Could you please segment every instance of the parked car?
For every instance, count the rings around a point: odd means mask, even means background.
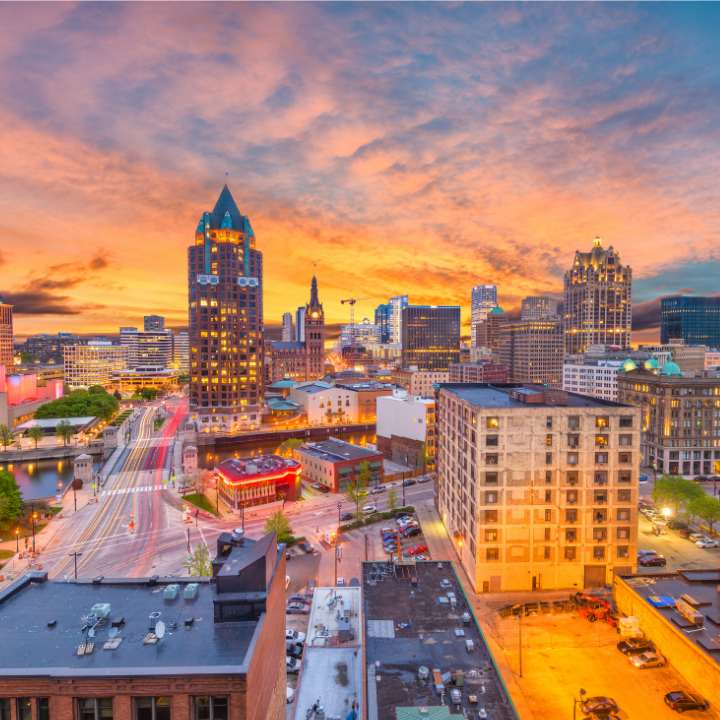
[[[290,595],[287,601],[288,604],[292,602],[298,602],[306,604],[309,604],[308,599],[306,595],[301,593],[296,593],[291,595]]]
[[[702,476],[697,476],[693,479],[698,483],[711,481],[712,478],[705,476],[700,475]]]
[[[684,528],[679,530],[679,533],[680,537],[685,538],[689,538],[691,534],[691,532],[688,528]]]
[[[359,587],[359,582],[357,578],[351,578],[350,583],[350,587]]]
[[[301,663],[299,659],[290,656],[286,656],[286,667],[287,673],[295,673],[295,674],[299,673]]]
[[[656,651],[654,652],[647,652],[636,655],[630,656],[630,661],[632,664],[640,669],[645,669],[655,667],[661,667],[667,664],[667,660]]]
[[[324,494],[330,492],[330,488],[324,485],[319,488],[320,492]]]
[[[706,538],[706,539],[698,541],[695,543],[697,547],[704,548],[713,548],[720,547],[720,543],[716,539],[712,539]]]
[[[307,584],[306,590],[306,594],[308,598],[312,599],[314,596],[314,592],[317,585],[316,581],[314,580],[309,580]]]
[[[381,534],[390,533],[395,533],[397,532],[397,528],[391,527],[384,527],[380,529]]]
[[[295,689],[292,688],[288,686],[286,688],[286,692],[287,704],[291,704],[294,700],[295,694]]]
[[[376,506],[372,505],[367,505],[362,507],[362,512],[365,514],[372,514],[376,512],[377,512],[377,510]]]
[[[655,506],[647,505],[645,506],[640,508],[640,512],[641,512],[646,515],[651,514],[656,512]]]
[[[415,484],[416,484],[416,480],[409,478],[410,479],[406,479],[402,484],[404,486],[411,486]]]
[[[309,614],[311,606],[309,604],[297,602],[292,602],[286,605],[286,614]]]
[[[343,520],[351,520],[354,518],[354,514],[349,512],[344,512],[340,514],[340,519]]]
[[[383,549],[386,554],[390,554],[396,552],[397,550],[397,545],[393,543],[392,544],[384,545]]]
[[[420,561],[429,561],[431,558],[429,556],[421,554],[422,555],[419,555],[415,556],[415,560]]]
[[[655,649],[654,644],[649,640],[642,638],[627,638],[629,639],[619,642],[617,645],[618,650],[627,655],[639,654],[648,651],[653,652]]]
[[[601,696],[596,696],[587,699],[580,704],[580,708],[583,713],[587,715],[596,715],[600,713],[610,713],[617,712],[619,709],[617,704],[612,698]]]
[[[383,492],[387,489],[385,485],[379,485],[375,487],[371,490],[372,495],[373,494],[379,494]]]
[[[418,484],[423,484],[429,482],[430,482],[430,477],[426,476],[421,476],[417,481]]]
[[[418,527],[411,527],[403,531],[403,537],[407,538],[411,537],[415,537],[422,534],[422,530]]]
[[[316,490],[320,490],[323,486],[321,483],[317,482],[311,485],[311,488]]]
[[[396,533],[394,534],[390,534],[384,535],[383,534],[381,538],[383,543],[386,544],[390,542],[394,542],[397,540],[398,534]]]
[[[651,556],[659,554],[653,550],[645,549],[643,550],[638,550],[637,554],[638,558],[638,559],[644,556]]]
[[[294,643],[290,641],[286,641],[286,656],[288,655],[294,658],[298,658],[302,657],[304,647],[304,643]]]
[[[301,541],[301,542],[297,544],[299,549],[306,553],[312,553],[314,549],[312,545],[307,541]]]
[[[293,629],[287,628],[286,631],[286,641],[292,641],[298,643],[305,642],[306,638],[306,634]]]
[[[666,560],[664,556],[658,555],[651,555],[649,556],[643,556],[638,559],[638,563],[644,567],[661,566],[666,566]]]
[[[708,539],[701,533],[690,533],[689,538],[692,542],[696,542],[698,541]]]
[[[685,522],[681,521],[676,518],[672,518],[667,521],[668,528],[673,529],[679,530],[688,528],[688,526]]]
[[[698,694],[680,690],[667,693],[664,698],[666,705],[677,712],[681,713],[687,710],[705,710],[709,708],[709,704]]]
[[[411,555],[414,555],[422,553],[428,550],[428,546],[423,544],[419,544],[410,548],[407,552]]]
[[[407,511],[397,511],[395,514],[395,518],[398,519],[402,517],[412,517],[412,513],[411,513]]]

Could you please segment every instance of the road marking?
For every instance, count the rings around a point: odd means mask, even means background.
[[[109,496],[116,495],[131,493],[144,492],[152,492],[156,490],[161,490],[168,489],[163,485],[153,485],[149,486],[145,486],[130,488],[125,488],[114,490],[104,491],[100,494]]]

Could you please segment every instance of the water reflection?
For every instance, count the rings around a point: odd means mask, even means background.
[[[73,458],[37,460],[30,462],[3,462],[0,455],[0,470],[7,470],[13,474],[23,494],[25,500],[51,497],[62,492],[73,479]],[[100,468],[99,457],[94,466],[97,472]]]

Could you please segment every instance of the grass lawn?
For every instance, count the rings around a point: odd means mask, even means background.
[[[217,516],[216,508],[208,499],[205,495],[201,495],[194,493],[183,496],[183,499],[212,514]]]
[[[122,424],[127,417],[129,417],[133,410],[128,409],[118,416],[117,415],[116,419],[110,424],[114,426],[118,426]]]
[[[6,559],[14,556],[16,552],[9,550],[0,550],[0,560],[2,559]]]
[[[154,429],[157,430],[163,425],[166,419],[167,418],[159,418],[154,421]]]

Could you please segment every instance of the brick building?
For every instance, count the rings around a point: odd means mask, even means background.
[[[435,398],[409,395],[405,389],[396,389],[391,396],[382,397],[377,399],[377,448],[389,459],[399,464],[415,468],[422,467],[422,449],[424,444],[428,464],[433,464],[435,453]]]
[[[506,383],[508,380],[508,369],[507,365],[486,361],[481,361],[474,363],[455,363],[450,366],[448,382],[455,383],[476,383],[480,382],[495,383]]]
[[[98,578],[91,581],[51,581],[46,572],[30,572],[0,594],[0,615],[3,619],[3,652],[0,658],[0,707],[3,719],[30,720],[284,720],[286,712],[285,625],[285,545],[278,546],[274,533],[255,542],[225,533],[218,538],[221,551],[214,564],[214,583],[205,578]]]
[[[504,324],[500,329],[499,361],[508,366],[508,376],[510,381],[515,382],[545,384],[558,388],[562,387],[564,348],[564,326],[562,322],[547,319],[539,321],[523,321]]]
[[[435,371],[421,370],[416,366],[412,366],[408,368],[398,368],[391,371],[391,383],[406,388],[410,395],[415,395],[434,396],[433,384],[449,381],[449,371]]]
[[[382,383],[374,380],[367,379],[362,381],[357,381],[335,382],[335,388],[344,389],[354,392],[357,396],[357,404],[358,408],[357,419],[358,423],[371,423],[376,421],[376,404],[379,397],[392,395],[393,391],[393,386],[389,383]]]
[[[218,494],[232,509],[272,503],[283,498],[289,502],[294,502],[300,495],[300,483],[299,478],[301,470],[300,464],[295,460],[274,455],[261,455],[248,458],[225,460],[216,469],[218,480]]]
[[[499,335],[501,326],[509,322],[509,317],[500,306],[493,308],[487,315],[486,319],[476,325],[475,329],[476,345],[473,347],[485,347],[497,352],[499,348]]]

